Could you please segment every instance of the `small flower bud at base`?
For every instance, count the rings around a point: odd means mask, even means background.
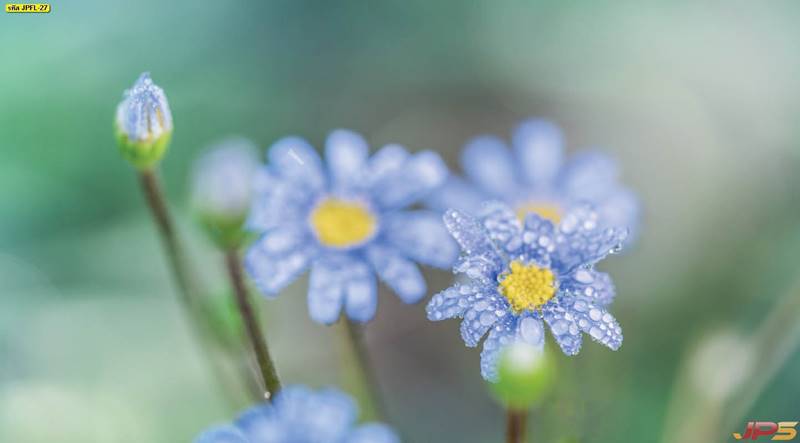
[[[522,342],[509,344],[503,352],[498,362],[498,379],[496,383],[489,383],[489,387],[497,399],[506,407],[513,410],[526,410],[540,403],[550,390],[555,377],[552,357],[545,351]]]

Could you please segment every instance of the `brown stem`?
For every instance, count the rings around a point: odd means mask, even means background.
[[[522,443],[525,439],[526,428],[527,412],[519,410],[507,409],[507,416],[506,441],[508,443]]]
[[[239,403],[233,395],[235,391],[234,385],[228,378],[224,369],[214,356],[214,347],[211,342],[214,337],[206,321],[200,297],[200,293],[191,279],[188,264],[175,231],[169,211],[159,184],[158,178],[153,170],[139,170],[139,180],[147,204],[150,209],[162,242],[174,280],[178,287],[179,300],[189,321],[189,325],[194,337],[200,346],[215,378],[222,384],[223,394],[231,404]]]
[[[225,257],[228,274],[233,287],[237,304],[258,365],[264,392],[264,397],[269,400],[280,390],[281,385],[265,340],[249,300],[248,292],[244,282],[241,262],[237,250],[231,249],[226,252]]]

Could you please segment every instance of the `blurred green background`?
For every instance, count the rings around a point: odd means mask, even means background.
[[[209,424],[231,419],[234,409],[213,384],[178,309],[159,244],[130,167],[119,157],[112,135],[113,113],[122,93],[146,69],[167,92],[176,124],[173,144],[162,166],[165,185],[194,259],[211,291],[225,295],[221,258],[200,235],[187,211],[187,176],[193,157],[211,142],[230,134],[244,134],[265,148],[283,134],[300,134],[319,146],[330,129],[345,127],[364,133],[373,147],[395,141],[414,149],[436,149],[456,169],[458,149],[471,136],[488,131],[507,137],[517,120],[530,116],[549,116],[563,126],[570,150],[599,145],[623,164],[623,180],[638,191],[644,204],[644,226],[637,247],[602,264],[614,275],[619,294],[612,310],[623,327],[626,342],[616,354],[591,343],[576,358],[559,358],[558,390],[531,415],[530,442],[726,442],[750,420],[793,421],[800,419],[800,356],[797,352],[800,279],[800,4],[794,1],[742,2],[429,2],[280,1],[208,3],[183,1],[53,1],[50,15],[0,15],[0,435],[3,442],[187,442]],[[456,322],[430,323],[422,306],[406,306],[382,290],[378,315],[366,334],[392,419],[408,442],[502,442],[503,412],[488,396],[478,371],[479,351],[463,347]],[[258,303],[283,380],[322,386],[341,383],[333,330],[310,322],[305,310],[306,279],[298,280],[276,301]],[[430,271],[430,293],[450,285],[450,274]]]

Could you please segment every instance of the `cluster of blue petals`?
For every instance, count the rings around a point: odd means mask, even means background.
[[[217,426],[207,430],[196,439],[194,443],[400,443],[399,439],[392,429],[385,425],[376,423],[357,425],[357,407],[349,396],[335,389],[326,389],[315,391],[303,386],[287,386],[275,396],[273,403],[265,403],[254,407],[244,412],[232,424]]]
[[[597,150],[585,150],[565,159],[562,131],[553,123],[540,119],[529,119],[521,123],[513,132],[511,150],[501,138],[489,135],[475,137],[466,144],[461,154],[461,165],[467,180],[451,175],[446,183],[426,200],[429,206],[438,210],[457,209],[475,214],[479,212],[483,203],[492,200],[504,201],[514,209],[533,203],[553,205],[565,212],[587,203],[591,204],[597,212],[601,224],[606,227],[626,227],[630,230],[629,242],[638,231],[640,212],[638,200],[633,192],[618,182],[619,170],[617,163],[607,155]]]
[[[499,202],[491,202],[475,217],[455,209],[445,212],[444,220],[448,230],[461,247],[462,254],[453,271],[466,276],[465,280],[435,295],[427,306],[428,319],[435,321],[460,317],[462,338],[467,346],[475,347],[488,332],[481,355],[481,373],[486,380],[494,381],[497,377],[497,360],[501,349],[518,339],[540,349],[544,343],[544,324],[548,325],[554,339],[565,354],[576,355],[581,347],[583,333],[614,350],[618,349],[622,342],[621,328],[607,309],[614,297],[615,290],[609,275],[595,270],[594,265],[609,254],[619,251],[627,235],[627,229],[604,227],[598,223],[598,214],[587,206],[575,208],[566,214],[558,225],[533,213],[527,214],[523,224],[508,206]],[[498,287],[512,260],[550,270],[556,279],[556,293],[545,304],[536,308],[515,312]]]
[[[442,224],[439,213],[429,210],[411,210],[407,208],[427,196],[447,179],[447,169],[438,154],[428,151],[411,154],[398,144],[385,146],[370,157],[368,145],[359,134],[338,129],[330,134],[325,144],[325,163],[305,140],[295,137],[282,138],[269,149],[267,165],[257,173],[255,195],[248,226],[262,235],[248,251],[245,260],[247,270],[261,291],[268,296],[274,296],[310,267],[308,306],[310,317],[319,323],[330,324],[336,321],[342,312],[355,321],[366,322],[374,317],[377,307],[376,275],[406,303],[418,302],[426,293],[426,285],[417,263],[442,268],[451,266],[459,252]],[[339,198],[362,203],[377,220],[377,232],[363,243],[347,248],[329,247],[319,241],[309,220],[310,215],[317,203],[326,198]]]

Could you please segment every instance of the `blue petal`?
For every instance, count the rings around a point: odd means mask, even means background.
[[[274,296],[305,271],[311,259],[316,253],[316,249],[311,242],[307,241],[302,236],[296,236],[296,230],[279,228],[268,232],[249,248],[245,257],[245,268],[263,294],[270,296]]]
[[[623,339],[621,328],[613,316],[601,307],[596,306],[591,298],[580,296],[576,297],[564,297],[559,303],[571,314],[572,322],[576,323],[579,329],[588,334],[593,340],[606,346],[613,350],[617,350],[621,346]]]
[[[607,196],[616,185],[619,172],[617,163],[610,156],[598,151],[587,151],[574,155],[564,171],[562,186],[566,194],[575,201],[583,200],[594,202]]]
[[[407,259],[393,249],[382,245],[375,244],[367,248],[367,256],[371,264],[375,269],[380,279],[386,283],[399,297],[404,303],[415,303],[424,297],[426,290],[426,285],[423,277],[417,266],[411,261]]]
[[[317,189],[322,188],[326,181],[319,155],[304,139],[297,137],[286,137],[277,141],[270,147],[268,155],[269,163],[272,173],[297,184],[302,184]]]
[[[426,308],[427,316],[429,320],[436,321],[454,318],[461,317],[467,309],[479,301],[485,299],[485,292],[490,290],[486,288],[475,284],[466,283],[468,284],[456,284],[434,295],[431,299]]]
[[[350,319],[360,322],[366,322],[372,319],[375,315],[378,303],[377,296],[377,285],[375,276],[367,263],[360,261],[354,261],[350,268],[350,276],[345,288],[345,311]]]
[[[369,423],[356,428],[346,439],[343,443],[400,443],[399,437],[386,425],[374,423]]]
[[[484,255],[495,258],[499,260],[500,258],[495,246],[491,242],[486,231],[481,225],[478,219],[457,210],[449,210],[442,216],[446,227],[452,236],[460,246],[463,254],[468,255]]]
[[[214,427],[205,431],[193,441],[195,443],[250,443],[250,440],[235,427],[228,425],[220,426]]]
[[[425,197],[438,187],[443,184],[448,174],[447,168],[437,153],[430,151],[422,151],[409,158],[400,169],[385,174],[372,189],[374,198],[383,209],[393,209],[405,207]]]
[[[270,443],[278,443],[285,440],[290,430],[277,416],[278,412],[272,404],[264,403],[249,409],[240,415],[235,422],[236,425],[247,438],[247,442]]]
[[[426,210],[419,210],[394,213],[385,217],[384,224],[384,230],[387,241],[405,255],[420,263],[440,268],[451,267],[458,256],[458,248],[456,244],[447,232],[439,214]]]
[[[582,337],[580,330],[571,313],[563,307],[556,301],[551,301],[545,305],[542,309],[543,318],[547,323],[554,338],[565,354],[570,355],[576,355],[580,350],[582,342]]]
[[[401,170],[410,156],[407,150],[402,146],[395,144],[389,144],[377,151],[369,160],[364,175],[365,186],[369,188],[380,186],[380,181],[387,178]]]
[[[453,269],[454,273],[466,275],[470,279],[475,280],[482,284],[489,284],[493,282],[496,284],[496,278],[503,270],[504,263],[498,258],[496,254],[493,253],[489,254],[481,254],[465,255],[459,258]]]
[[[501,250],[506,254],[511,255],[515,255],[522,248],[521,227],[519,221],[514,213],[507,205],[497,202],[488,202],[481,214],[481,221],[488,234],[489,239]]]
[[[509,309],[508,305],[501,296],[495,293],[489,293],[475,298],[477,299],[464,313],[460,329],[462,338],[468,347],[472,347],[476,346],[489,329],[508,314]]]
[[[495,324],[484,343],[480,358],[481,373],[484,379],[493,382],[497,380],[497,361],[503,349],[514,341],[517,326],[515,317],[509,314],[505,319]]]
[[[604,199],[596,203],[596,209],[598,213],[600,223],[604,226],[609,227],[627,227],[629,230],[629,235],[625,242],[629,243],[634,240],[637,235],[640,222],[640,204],[636,194],[629,190],[621,187],[617,187]]]
[[[530,119],[520,124],[515,131],[513,137],[513,145],[515,150],[519,168],[527,183],[536,187],[548,188],[553,185],[559,173],[563,163],[563,137],[559,128],[550,121],[538,119]]]
[[[604,228],[599,225],[597,214],[588,207],[581,207],[568,213],[559,224],[556,240],[557,245],[554,259],[557,260],[556,266],[562,274],[581,266],[591,265],[603,259],[609,254],[619,252],[627,236],[627,229],[619,228]]]
[[[317,191],[306,185],[285,180],[271,172],[266,167],[258,170],[254,177],[254,188],[253,199],[247,224],[248,229],[258,232],[267,230],[288,222],[296,222],[305,219],[305,210],[310,204]]]
[[[556,245],[556,234],[554,224],[549,220],[545,219],[534,213],[530,213],[526,215],[523,231],[521,237],[524,244],[525,255],[529,258],[544,266],[549,266],[551,259],[551,254],[555,253]]]
[[[282,417],[287,421],[296,424],[295,429],[305,438],[297,438],[301,441],[321,442],[328,441],[336,442],[343,439],[356,420],[357,408],[352,399],[337,389],[329,388],[317,392],[305,397],[301,395],[294,399],[287,399],[292,403],[280,408]]]
[[[567,279],[561,281],[561,285],[571,296],[584,296],[597,306],[604,307],[610,305],[614,298],[616,291],[610,276],[606,273],[599,272],[593,269],[579,268]]]
[[[526,312],[521,314],[517,321],[517,329],[516,338],[521,341],[527,344],[535,347],[539,349],[543,349],[544,343],[544,330],[542,322],[534,313]]]
[[[444,184],[432,192],[424,201],[426,206],[439,212],[443,212],[448,209],[455,209],[469,213],[478,214],[482,208],[483,201],[491,199],[490,197],[473,185],[454,175],[450,175],[446,180]]]
[[[343,282],[346,272],[339,263],[326,259],[320,259],[313,264],[309,280],[308,303],[309,314],[313,321],[324,324],[332,324],[338,320],[345,296]]]
[[[333,185],[337,187],[347,187],[357,182],[364,171],[369,149],[367,144],[363,137],[355,132],[344,130],[336,130],[331,133],[326,140],[325,151],[326,162]]]
[[[514,161],[509,150],[501,140],[493,136],[482,136],[475,138],[468,142],[463,151],[461,159],[462,165],[466,175],[478,186],[495,197],[508,195],[516,190]]]
[[[364,322],[369,320],[374,316],[377,305],[377,297],[374,278],[368,265],[362,261],[343,255],[331,255],[320,259],[313,263],[309,285],[309,312],[312,320],[325,324],[332,324],[338,319],[343,304],[348,316],[354,320]]]

